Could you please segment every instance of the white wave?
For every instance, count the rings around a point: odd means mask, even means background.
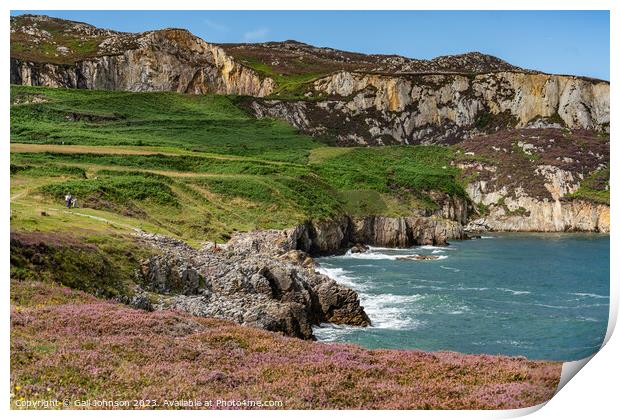
[[[468,312],[465,310],[460,310],[456,309],[458,310],[449,311],[448,314],[453,315],[458,315]]]
[[[432,250],[439,250],[443,251],[448,250],[453,250],[456,248],[445,246],[439,246],[429,245],[426,245],[418,247],[419,249]]]
[[[519,347],[527,344],[524,342],[519,341],[515,340],[498,340],[494,343],[501,344],[515,346]]]
[[[407,306],[421,299],[422,295],[405,295],[382,294],[374,295],[360,294],[360,301],[371,321],[373,328],[390,329],[409,329],[420,325],[420,321],[416,320],[411,316],[412,312]]]
[[[456,272],[460,272],[460,269],[446,266],[440,266],[440,268],[451,271]]]
[[[467,290],[484,291],[489,289],[485,287],[484,287],[457,287],[456,290]]]
[[[578,320],[586,322],[598,322],[598,319],[590,317],[582,317],[581,316],[577,317]]]
[[[498,290],[511,293],[514,295],[518,295],[529,294],[532,292],[528,291],[514,290],[506,288],[495,288]]]
[[[392,255],[380,253],[370,252],[366,252],[364,253],[348,253],[343,256],[343,258],[357,259],[366,260],[394,260],[398,257],[407,256],[411,254],[396,255]]]
[[[358,327],[352,326],[324,323],[319,326],[313,328],[313,332],[316,337],[319,341],[330,342],[337,342],[342,340],[342,338],[351,333],[366,327]]]
[[[410,288],[416,289],[420,289],[439,290],[446,290],[446,288],[444,287],[435,286],[421,285],[409,285]]]
[[[382,253],[378,252],[366,252],[364,253],[348,253],[340,257],[341,258],[351,259],[368,260],[396,260],[397,258],[410,257],[418,254],[407,253],[391,254]]]
[[[592,293],[569,293],[569,294],[582,297],[589,297],[601,299],[609,299],[609,296],[605,296]]]
[[[384,247],[368,246],[369,251],[373,252],[374,251],[392,251],[408,249],[409,248],[400,248],[388,247]]]
[[[493,239],[496,237],[492,236],[480,236],[480,239]]]
[[[351,288],[357,291],[366,290],[368,286],[359,282],[359,279],[349,275],[351,273],[341,268],[328,268],[321,266],[315,269],[318,272],[329,277],[334,280],[338,283]]]
[[[426,283],[431,283],[442,284],[446,283],[445,281],[437,280],[418,279],[417,279],[412,279],[415,281]]]

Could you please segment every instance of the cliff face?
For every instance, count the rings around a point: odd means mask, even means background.
[[[493,205],[489,213],[473,220],[468,224],[467,228],[474,231],[480,230],[534,232],[598,232],[607,233],[610,229],[610,209],[608,205],[579,200],[563,201],[559,199],[555,200],[538,200],[525,194],[519,194],[504,199],[502,205],[498,206],[498,191],[487,194],[481,194],[478,203]],[[479,188],[479,184],[470,184],[470,189],[474,191]]]
[[[574,77],[518,72],[500,72],[472,75],[445,74],[423,75],[384,75],[357,73],[342,71],[315,81],[307,95],[315,98],[327,97],[323,100],[305,101],[253,100],[248,106],[259,117],[272,117],[284,119],[304,131],[312,134],[333,136],[343,145],[367,144],[372,145],[390,144],[453,143],[461,138],[494,131],[498,128],[534,126],[558,126],[609,131],[609,83]]]
[[[531,129],[499,133],[492,136],[469,139],[459,144],[460,158],[455,164],[461,168],[469,181],[467,187],[468,196],[478,207],[478,213],[470,218],[468,230],[488,229],[500,231],[585,231],[610,232],[609,207],[609,137],[585,132],[571,132],[554,129]]]
[[[12,53],[10,74],[11,84],[56,87],[132,91],[171,91],[196,94],[209,93],[249,95],[260,97],[271,93],[275,85],[272,79],[260,75],[253,70],[238,63],[225,53],[222,48],[204,41],[185,30],[170,29],[134,34],[128,34],[99,30],[87,25],[75,23],[66,29],[84,43],[90,42],[96,45],[91,53],[79,55],[68,47],[58,44],[56,54],[48,57],[32,54]],[[44,42],[50,32],[42,28],[52,24],[42,16],[41,20],[29,21],[29,26],[12,25],[12,40],[25,31],[33,34],[32,44]],[[78,30],[84,27],[89,30],[84,34]]]
[[[356,243],[385,247],[408,247],[416,245],[441,245],[452,239],[464,239],[465,235],[462,226],[459,222],[439,217],[395,217],[373,216],[354,218],[345,216],[337,220],[310,222],[286,231],[287,243],[290,248],[300,250],[314,254],[329,254],[343,250]]]

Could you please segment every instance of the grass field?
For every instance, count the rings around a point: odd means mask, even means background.
[[[428,192],[438,191],[464,196],[459,170],[449,166],[453,151],[445,147],[340,148],[327,146],[277,120],[255,120],[235,105],[235,98],[215,95],[194,96],[171,93],[110,92],[13,86],[11,90],[11,164],[12,230],[36,230],[73,229],[84,223],[87,216],[75,217],[69,223],[64,219],[78,210],[62,210],[62,199],[68,191],[77,196],[81,214],[95,217],[89,223],[99,220],[114,221],[115,226],[129,226],[176,236],[191,241],[226,240],[232,232],[262,228],[284,228],[311,219],[324,219],[343,214],[361,214],[407,215],[416,207],[434,207]],[[64,216],[39,216],[46,208]]]

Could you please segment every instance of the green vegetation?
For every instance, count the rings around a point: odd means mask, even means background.
[[[487,127],[492,121],[492,114],[488,112],[480,112],[476,117],[475,122],[475,126],[480,129],[483,129]]]
[[[133,200],[148,202],[161,205],[178,206],[179,204],[174,194],[166,183],[158,179],[152,179],[146,174],[128,175],[98,177],[94,179],[82,180],[70,180],[58,183],[49,184],[42,187],[39,190],[50,195],[54,199],[61,200],[66,193],[70,192],[77,197],[96,198],[103,200],[108,200],[118,204],[129,203]]]
[[[173,93],[143,93],[55,89],[19,86],[13,86],[11,92],[11,135],[11,141],[25,143],[77,145],[81,144],[117,146],[121,145],[165,147],[246,157],[253,157],[276,161],[303,162],[313,148],[322,145],[310,137],[298,134],[296,130],[284,122],[266,119],[259,120],[252,118],[234,104],[233,98],[219,95],[184,95]],[[27,100],[33,95],[39,95],[36,104]]]
[[[270,96],[280,99],[294,99],[305,98],[304,95],[311,89],[310,82],[328,74],[330,71],[313,71],[310,69],[300,73],[292,73],[283,74],[276,71],[270,66],[257,58],[249,56],[237,57],[240,61],[260,74],[264,76],[272,78],[276,83],[277,87]],[[303,69],[305,63],[301,61],[297,60],[295,64]],[[310,99],[318,99],[319,97],[315,95]]]
[[[24,175],[47,177],[65,176],[69,177],[86,178],[86,174],[83,168],[68,166],[56,166],[54,165],[40,166],[20,165],[10,164],[10,174],[13,175],[19,174]]]
[[[393,146],[378,148],[350,148],[328,147],[279,121],[253,119],[236,105],[236,98],[215,95],[193,96],[171,93],[140,93],[75,90],[14,86],[11,90],[11,132],[12,228],[17,230],[51,232],[67,229],[103,231],[141,229],[179,237],[194,243],[205,240],[226,240],[232,232],[262,228],[283,228],[312,219],[325,219],[344,214],[361,215],[378,214],[395,216],[411,214],[413,208],[434,208],[431,191],[465,196],[460,171],[449,164],[455,157],[453,149],[439,146]],[[77,197],[80,209],[63,209],[63,197],[68,191]]]
[[[582,181],[578,190],[571,194],[568,197],[582,199],[608,205],[610,204],[610,192],[609,185],[610,171],[608,167],[603,169],[599,170],[592,173]]]

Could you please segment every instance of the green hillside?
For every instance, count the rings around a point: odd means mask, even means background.
[[[171,93],[141,93],[56,89],[15,86],[11,89],[11,129],[12,229],[55,230],[67,225],[40,215],[40,210],[50,206],[60,207],[67,191],[78,197],[81,212],[125,225],[177,236],[191,241],[224,240],[235,230],[288,227],[309,219],[324,219],[343,214],[362,214],[407,215],[415,207],[434,208],[428,192],[440,191],[463,196],[464,192],[459,180],[459,171],[449,165],[453,151],[445,147],[336,148],[327,146],[280,121],[255,119],[236,106],[236,98],[216,95],[194,96]],[[82,225],[85,221],[69,218],[69,224]]]

